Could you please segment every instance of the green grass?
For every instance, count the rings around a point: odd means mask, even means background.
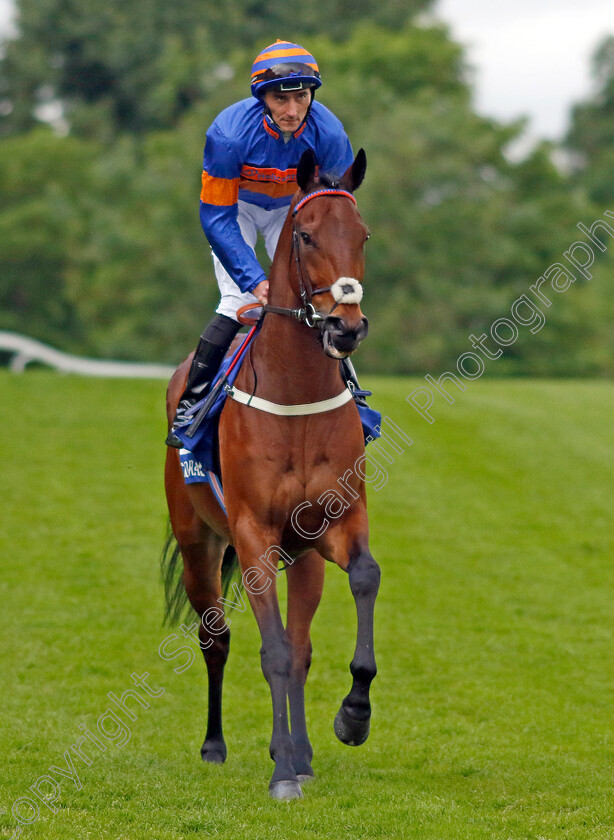
[[[203,838],[424,838],[430,840],[466,838],[605,840],[614,836],[613,774],[614,758],[614,592],[612,506],[614,483],[614,387],[608,382],[471,381],[452,406],[438,396],[432,409],[436,422],[429,426],[404,400],[418,380],[374,380],[375,403],[412,437],[415,443],[389,466],[387,486],[371,493],[372,549],[384,572],[376,612],[376,651],[379,669],[372,693],[374,715],[370,740],[357,750],[336,741],[331,722],[348,687],[355,628],[354,609],[345,575],[330,566],[323,602],[313,624],[314,660],[307,691],[307,710],[317,778],[299,803],[275,803],[268,798],[270,713],[268,689],[260,671],[256,625],[250,613],[232,615],[233,639],[225,692],[225,731],[230,755],[224,767],[203,766],[198,755],[204,732],[205,676],[200,660],[180,675],[157,652],[169,629],[163,628],[158,559],[167,523],[161,476],[164,455],[163,384],[87,380],[40,371],[18,376],[0,372],[2,394],[1,681],[0,837],[12,837],[16,824],[10,808],[52,765],[64,767],[63,754],[111,705],[106,693],[120,694],[131,686],[131,673],[149,673],[149,685],[165,690],[130,723],[131,741],[101,753],[92,748],[92,766],[74,760],[83,788],[64,778],[55,814],[41,804],[39,820],[23,828],[23,839],[193,840]]]

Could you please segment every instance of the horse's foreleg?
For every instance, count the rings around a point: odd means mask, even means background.
[[[306,553],[286,570],[288,585],[288,603],[286,629],[292,648],[292,666],[288,690],[291,725],[291,734],[294,750],[294,768],[300,782],[305,782],[314,777],[311,761],[313,752],[308,736],[305,715],[304,688],[311,662],[310,625],[321,598],[324,583],[325,561],[317,552],[311,551]]]
[[[342,742],[349,745],[361,745],[369,735],[371,709],[369,695],[370,685],[377,671],[374,653],[373,631],[374,606],[380,582],[380,568],[369,551],[367,539],[357,536],[366,532],[366,526],[359,520],[357,526],[336,529],[327,535],[329,556],[348,573],[350,588],[355,600],[357,615],[357,641],[350,669],[353,679],[351,691],[343,700],[334,724],[335,733]]]
[[[368,550],[362,551],[351,559],[347,569],[351,591],[355,600],[357,612],[357,642],[350,668],[353,679],[351,691],[343,700],[334,724],[335,733],[342,742],[349,745],[361,745],[369,735],[371,710],[369,695],[370,685],[377,671],[374,653],[373,630],[374,605],[379,586],[380,572],[378,565]]]
[[[273,718],[273,728],[269,751],[276,766],[268,788],[273,798],[285,800],[300,798],[302,793],[293,762],[293,746],[289,729],[287,700],[292,661],[291,646],[282,622],[277,595],[276,580],[277,575],[274,569],[263,562],[263,556],[257,559],[263,545],[274,545],[275,541],[258,535],[255,539],[253,526],[235,532],[235,544],[243,572],[246,588],[262,639],[261,654],[262,671],[271,691]]]

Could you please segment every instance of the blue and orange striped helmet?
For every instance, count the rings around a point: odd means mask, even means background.
[[[275,86],[282,91],[293,91],[305,88],[318,88],[322,84],[317,63],[313,56],[299,45],[280,40],[265,48],[256,58],[252,66],[251,87],[252,94],[257,98],[262,98],[264,91]]]

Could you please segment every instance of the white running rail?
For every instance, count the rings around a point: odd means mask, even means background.
[[[63,372],[103,377],[154,379],[169,379],[175,369],[171,366],[140,363],[98,360],[75,356],[59,351],[41,342],[12,332],[0,331],[0,351],[13,353],[9,366],[10,371],[22,373],[30,362],[41,362]]]

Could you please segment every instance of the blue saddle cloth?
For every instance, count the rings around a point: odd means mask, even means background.
[[[183,443],[184,450],[192,453],[209,469],[213,469],[217,461],[216,453],[217,447],[217,429],[221,412],[227,397],[226,391],[222,389],[196,432],[192,438],[186,437],[190,422],[176,430],[177,435]],[[200,401],[196,403],[192,411],[192,416],[194,418],[219,380],[225,376],[228,369],[241,349],[240,346],[233,354],[224,359],[217,374],[210,387]],[[228,377],[228,385],[232,385],[240,369],[241,364],[237,364]]]
[[[218,430],[220,414],[227,398],[226,391],[223,387],[194,436],[189,439],[186,434],[189,424],[176,430],[177,435],[183,443],[183,447],[180,451],[180,458],[185,484],[200,483],[209,483],[221,506],[225,511],[221,482],[219,476],[219,451]],[[380,436],[381,413],[369,407],[357,405],[362,424],[366,444]],[[233,354],[224,359],[217,376],[211,385],[212,390],[226,373],[243,346],[242,344]],[[232,385],[242,365],[242,361],[237,364],[228,377],[228,385]],[[194,417],[207,398],[208,393],[193,408]],[[371,392],[357,392],[361,394]]]

